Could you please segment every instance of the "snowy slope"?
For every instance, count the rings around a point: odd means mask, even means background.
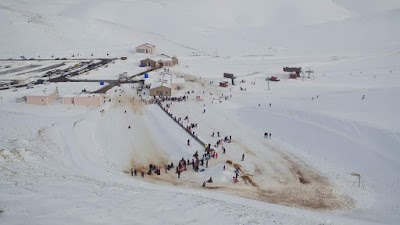
[[[61,2],[35,1],[26,2],[4,1],[1,6],[1,25],[5,31],[0,39],[0,43],[3,47],[2,56],[7,57],[17,57],[22,54],[28,56],[57,54],[62,57],[79,51],[82,55],[93,52],[98,55],[104,55],[109,52],[113,56],[120,54],[132,54],[133,47],[145,42],[149,42],[158,45],[160,52],[178,55],[188,55],[194,52],[204,54],[217,54],[225,56],[252,55],[271,54],[270,48],[283,48],[288,50],[273,54],[296,55],[322,54],[327,51],[340,53],[355,52],[367,52],[379,50],[388,51],[398,44],[399,30],[396,24],[399,18],[399,12],[390,10],[398,8],[396,1],[371,1],[367,4],[356,1],[308,0],[302,2],[289,0],[281,1],[274,0],[264,1],[259,0],[248,4],[238,1],[200,1],[190,2],[181,0],[173,1],[86,1],[70,0]],[[359,14],[360,9],[372,11],[377,13]]]
[[[127,56],[128,60],[120,61],[78,77],[84,79],[116,79],[119,73],[126,72],[131,75],[143,70],[137,65],[144,55],[134,53],[134,46],[147,42],[155,44],[159,53],[178,56],[180,65],[170,68],[170,72],[186,78],[185,90],[192,91],[187,102],[173,102],[169,110],[177,117],[189,116],[190,120],[184,124],[199,123],[194,131],[206,143],[216,144],[217,138],[210,133],[220,131],[222,137],[232,135],[233,143],[224,143],[226,154],[218,146],[219,159],[211,159],[204,172],[196,173],[190,168],[178,179],[174,171],[164,172],[163,165],[189,158],[198,150],[201,156],[204,149],[156,105],[142,102],[138,94],[149,100],[147,88],[138,93],[135,85],[122,85],[107,91],[107,102],[100,107],[78,107],[56,103],[46,107],[16,103],[15,99],[41,89],[58,87],[61,94],[77,94],[84,88],[91,92],[101,87],[96,83],[62,83],[36,86],[32,89],[0,90],[0,224],[288,224],[397,224],[400,220],[400,124],[398,119],[400,86],[399,2],[394,0],[305,0],[205,1],[165,0],[84,0],[50,1],[34,0],[30,1],[1,1],[0,6],[0,58],[38,57],[67,57],[78,53],[83,57],[116,57]],[[301,66],[315,71],[311,78],[292,80],[281,69],[285,66]],[[160,176],[130,177],[129,171],[132,167],[146,171],[151,162],[163,168]],[[225,88],[217,87],[224,71],[237,75],[236,85]],[[241,166],[239,183],[233,184],[234,166]],[[359,188],[352,173],[360,173],[363,183]],[[282,81],[267,83],[265,79],[276,74]],[[215,181],[204,189],[200,185],[211,176]],[[264,139],[263,132],[272,132],[272,139]],[[7,74],[6,80],[12,79],[14,74]],[[35,72],[26,76],[41,76]],[[30,63],[18,62],[21,67]],[[244,152],[247,159],[240,160]]]

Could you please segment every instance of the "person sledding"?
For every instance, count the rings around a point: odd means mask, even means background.
[[[212,177],[211,177],[206,181],[209,183],[213,183]]]
[[[235,178],[237,179],[239,175],[239,170],[237,168],[235,171]]]
[[[233,180],[233,182],[236,183],[238,182],[238,180],[234,175]]]

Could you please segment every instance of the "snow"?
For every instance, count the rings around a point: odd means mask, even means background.
[[[7,70],[1,72],[5,73],[1,76],[1,79],[8,80],[14,80],[23,81],[27,80],[31,78],[39,78],[44,75],[46,71],[57,69],[65,69],[72,66],[78,62],[73,62],[55,61],[51,62],[45,61],[28,61],[29,63],[22,61],[12,62],[11,63],[13,66]],[[5,63],[1,61],[1,64],[8,65],[10,62]],[[15,68],[16,72],[12,72]]]
[[[48,89],[50,88],[46,88],[42,90],[36,90],[30,93],[29,96],[48,96],[52,94],[57,90],[54,88]]]
[[[114,79],[114,80],[119,78],[119,74],[126,72],[128,73],[128,77],[145,71],[149,68],[143,67],[139,67],[139,63],[141,59],[144,59],[139,56],[134,56],[136,57],[130,57],[129,56],[127,60],[118,60],[114,62],[116,63],[107,64],[107,68],[99,68],[93,71],[87,72],[87,74],[84,74],[72,77],[71,79],[78,79],[97,80],[101,79],[108,80]]]
[[[127,58],[70,79],[105,80],[118,79],[120,73],[127,72],[130,77],[147,69],[138,66],[140,61],[152,55],[134,53],[134,47],[147,42],[157,45],[157,54],[176,55],[180,64],[168,69],[173,80],[185,80],[185,89],[173,95],[189,97],[186,101],[160,103],[176,118],[190,117],[182,126],[197,125],[193,130],[201,140],[214,146],[219,131],[222,138],[232,136],[232,143],[223,142],[225,155],[221,146],[213,147],[219,158],[210,158],[208,167],[200,166],[203,172],[194,173],[191,164],[178,180],[175,168],[165,173],[164,166],[172,161],[176,167],[180,158],[191,159],[196,150],[202,156],[205,149],[157,105],[150,103],[149,89],[137,90],[139,84],[121,84],[106,92],[106,103],[99,107],[78,107],[63,104],[60,100],[49,106],[30,105],[14,99],[38,92],[57,88],[61,96],[78,95],[83,89],[92,92],[104,87],[97,82],[64,82],[36,85],[31,89],[0,90],[0,224],[282,224],[398,224],[400,220],[400,126],[398,97],[400,93],[399,2],[392,0],[377,1],[307,0],[299,2],[288,0],[257,0],[251,3],[236,0],[174,1],[87,1],[71,0],[59,2],[36,1],[1,1],[0,25],[4,32],[0,37],[0,59],[18,58],[22,55],[28,58],[70,57],[79,53],[82,58]],[[0,81],[20,80],[24,82],[44,74],[34,71],[64,61],[0,61]],[[288,74],[282,71],[283,66],[297,66],[315,71],[309,78],[288,79]],[[218,87],[224,72],[236,74],[235,86]],[[161,168],[161,175],[146,175],[150,162]],[[145,176],[130,177],[131,167],[145,171]],[[33,64],[39,67],[9,73],[8,69],[21,68]],[[239,183],[233,183],[234,169],[240,166]],[[150,72],[146,84],[160,74],[160,70]],[[280,82],[269,82],[265,79],[273,75],[279,78]],[[358,185],[355,173],[360,174],[362,183]],[[66,61],[65,68],[74,65],[75,61]],[[201,186],[211,176],[214,182]],[[264,138],[264,132],[272,133],[271,138]]]
[[[169,83],[160,82],[156,82],[151,84],[150,89],[156,88],[162,86],[166,87],[171,88],[171,84]]]

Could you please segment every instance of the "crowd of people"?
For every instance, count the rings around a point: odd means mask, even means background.
[[[187,171],[191,167],[194,172],[201,172],[208,168],[210,159],[218,159],[218,153],[215,148],[219,148],[220,146],[224,155],[226,153],[226,149],[222,143],[231,143],[232,139],[232,135],[222,137],[219,131],[216,132],[213,132],[212,137],[216,136],[219,137],[214,146],[214,149],[210,143],[204,145],[204,154],[200,155],[197,150],[193,155],[191,159],[182,157],[178,162],[176,168],[176,172],[178,179],[184,171]],[[197,128],[198,124],[190,121],[187,115],[183,118],[174,116],[169,110],[172,103],[166,103],[164,107],[162,103],[168,101],[168,98],[156,98],[155,101],[165,112],[188,132],[192,137],[197,138],[197,133],[196,135],[193,129]],[[150,175],[154,174],[159,175],[161,174],[161,167],[157,166],[153,164],[150,164],[147,174]],[[164,166],[165,168],[165,173],[174,168],[174,164],[172,162],[169,164]],[[131,168],[131,176],[137,176],[137,171],[135,168]],[[212,183],[212,176],[207,181],[208,183]],[[234,181],[237,180],[238,172],[235,172],[236,175]],[[190,139],[187,140],[187,145],[190,146]],[[244,153],[242,156],[242,162],[244,159]],[[144,175],[141,170],[142,178]],[[223,169],[225,170],[225,165]],[[202,184],[205,186],[205,183]]]
[[[219,131],[213,131],[210,137],[218,137],[214,145],[209,144],[205,144],[204,152],[201,156],[197,150],[193,156],[188,158],[182,157],[175,166],[172,162],[170,164],[164,165],[165,173],[173,169],[178,178],[180,178],[181,174],[191,168],[192,171],[197,172],[201,172],[208,168],[210,159],[218,159],[218,150],[222,151],[223,154],[226,154],[226,147],[225,143],[232,143],[232,135],[222,136]],[[199,124],[190,121],[188,115],[181,117],[171,114],[171,108],[174,102],[180,102],[189,100],[189,95],[194,93],[194,91],[186,91],[184,96],[178,97],[159,96],[147,101],[152,104],[157,104],[177,123],[193,138],[200,143],[202,143],[195,130]],[[161,167],[150,163],[147,175],[161,175]],[[238,179],[240,168],[235,167],[233,179],[234,183],[238,182]],[[233,96],[221,94],[217,96],[219,101],[223,100],[227,100]],[[211,176],[209,179],[203,182],[203,187],[205,187],[207,182],[212,184],[213,180]],[[137,176],[138,172],[136,169],[132,168],[131,173],[132,176]],[[265,138],[271,138],[271,133],[265,132],[264,135]],[[196,95],[196,100],[202,100],[202,95]],[[241,156],[241,161],[245,161],[245,155],[244,152]],[[187,145],[191,147],[191,139],[187,139]],[[144,173],[141,169],[140,173],[144,178]],[[202,113],[206,113],[205,105]],[[223,170],[225,170],[227,166],[223,165]],[[246,83],[243,79],[240,83]],[[246,91],[245,87],[240,89]],[[211,91],[209,95],[214,95]],[[214,104],[215,97],[212,102]],[[255,82],[251,84],[255,85]],[[271,104],[269,104],[270,108]]]

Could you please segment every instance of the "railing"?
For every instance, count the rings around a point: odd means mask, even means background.
[[[164,108],[159,100],[157,98],[156,102],[159,107],[174,121],[184,130],[194,139],[202,146],[205,147],[205,143],[197,137],[197,136],[190,132],[190,130],[186,129],[183,124],[181,124],[178,120],[173,117],[172,113],[169,113],[167,110],[167,108]]]

